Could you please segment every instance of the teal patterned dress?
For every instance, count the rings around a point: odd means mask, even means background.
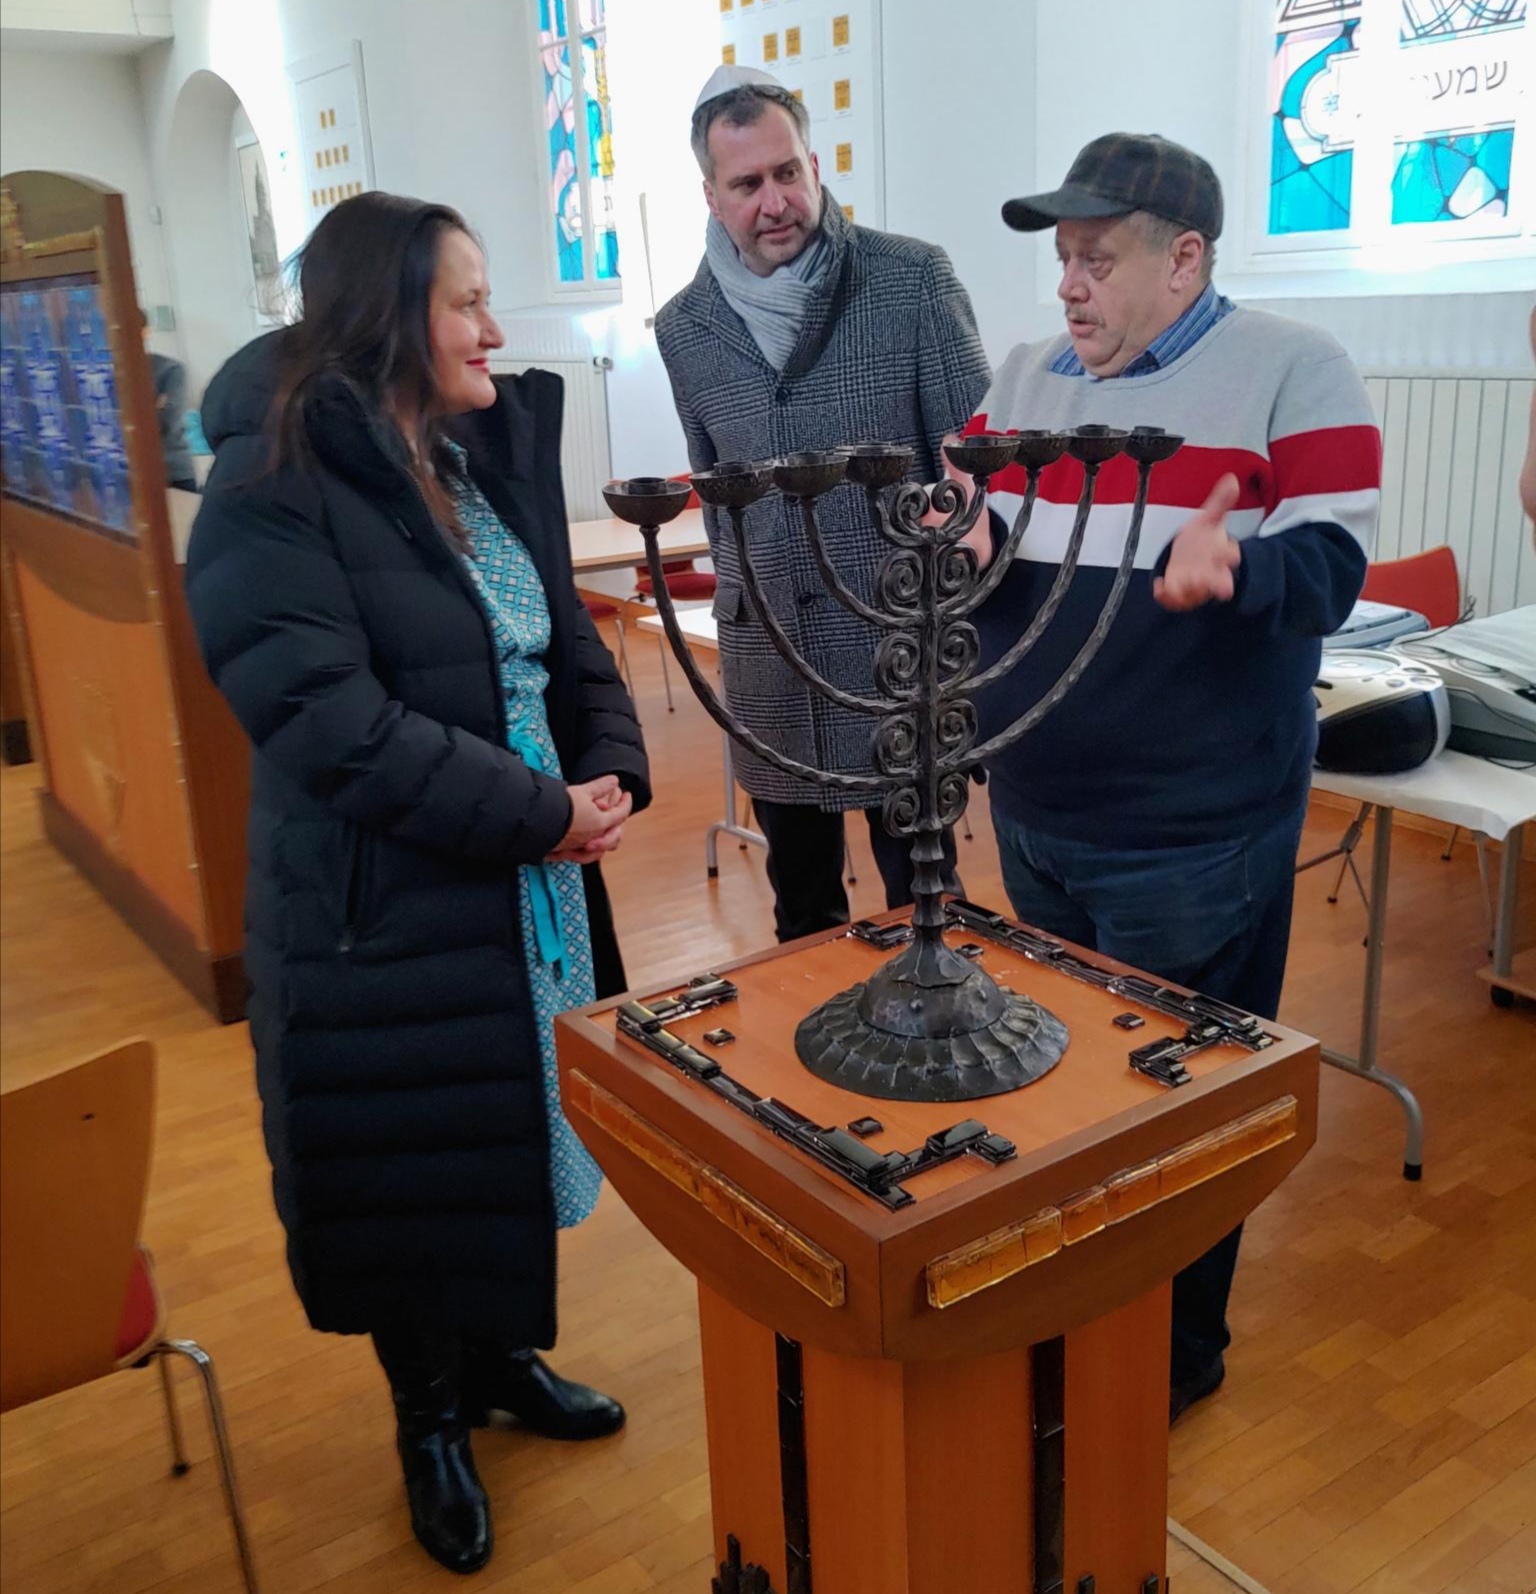
[[[525,866],[517,870],[521,926],[542,1065],[549,1133],[551,1181],[558,1227],[571,1227],[592,1212],[601,1186],[601,1171],[564,1116],[560,1099],[554,1031],[556,1015],[597,999],[581,866],[563,862]],[[473,549],[464,563],[492,622],[507,715],[509,748],[537,771],[563,778],[548,722],[544,695],[549,679],[542,660],[551,640],[551,621],[540,577],[528,552],[464,473],[453,491],[460,520]]]

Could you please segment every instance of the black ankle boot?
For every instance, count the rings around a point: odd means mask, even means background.
[[[430,1556],[450,1570],[465,1574],[477,1571],[491,1559],[493,1535],[488,1501],[476,1471],[468,1431],[460,1407],[461,1353],[456,1340],[374,1335],[375,1347],[390,1382],[397,1420],[397,1440],[414,1534]]]
[[[618,1402],[588,1387],[559,1377],[532,1350],[509,1350],[478,1341],[467,1342],[463,1408],[465,1420],[474,1426],[487,1426],[494,1413],[505,1413],[532,1431],[552,1439],[577,1441],[601,1438],[617,1432],[625,1424],[625,1411]]]

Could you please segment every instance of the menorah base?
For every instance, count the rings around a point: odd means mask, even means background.
[[[890,1100],[922,1102],[960,1102],[1007,1093],[1039,1079],[1059,1062],[1069,1041],[1066,1024],[1030,998],[992,986],[1001,1001],[986,1004],[996,1015],[972,1029],[941,1035],[903,1034],[876,1026],[865,1014],[869,1005],[866,985],[860,983],[837,995],[808,1015],[797,1028],[795,1041],[798,1058],[816,1077],[859,1094]]]

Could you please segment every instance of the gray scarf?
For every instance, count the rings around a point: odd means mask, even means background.
[[[824,224],[819,227],[800,254],[765,277],[758,276],[745,265],[723,224],[711,215],[706,234],[706,260],[726,300],[740,316],[768,363],[777,371],[782,371],[791,357],[812,302],[823,288],[836,254]]]

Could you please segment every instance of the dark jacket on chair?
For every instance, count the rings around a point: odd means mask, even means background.
[[[316,469],[272,465],[265,420],[277,382],[281,331],[249,345],[210,385],[203,415],[216,460],[188,553],[188,596],[205,660],[254,744],[246,955],[265,1133],[295,1284],[315,1328],[347,1332],[442,1324],[543,1348],[555,1339],[555,1234],[541,1065],[523,959],[516,868],[545,858],[567,830],[572,807],[563,782],[535,773],[505,747],[505,708],[488,621],[458,555],[428,514],[396,431],[340,376],[321,385],[305,410]],[[477,486],[533,555],[552,613],[547,714],[568,782],[616,773],[641,809],[650,799],[641,731],[614,664],[574,593],[559,465],[562,382],[538,371],[498,380],[498,404],[456,424]],[[604,883],[595,865],[584,871],[600,995],[624,988]]]

